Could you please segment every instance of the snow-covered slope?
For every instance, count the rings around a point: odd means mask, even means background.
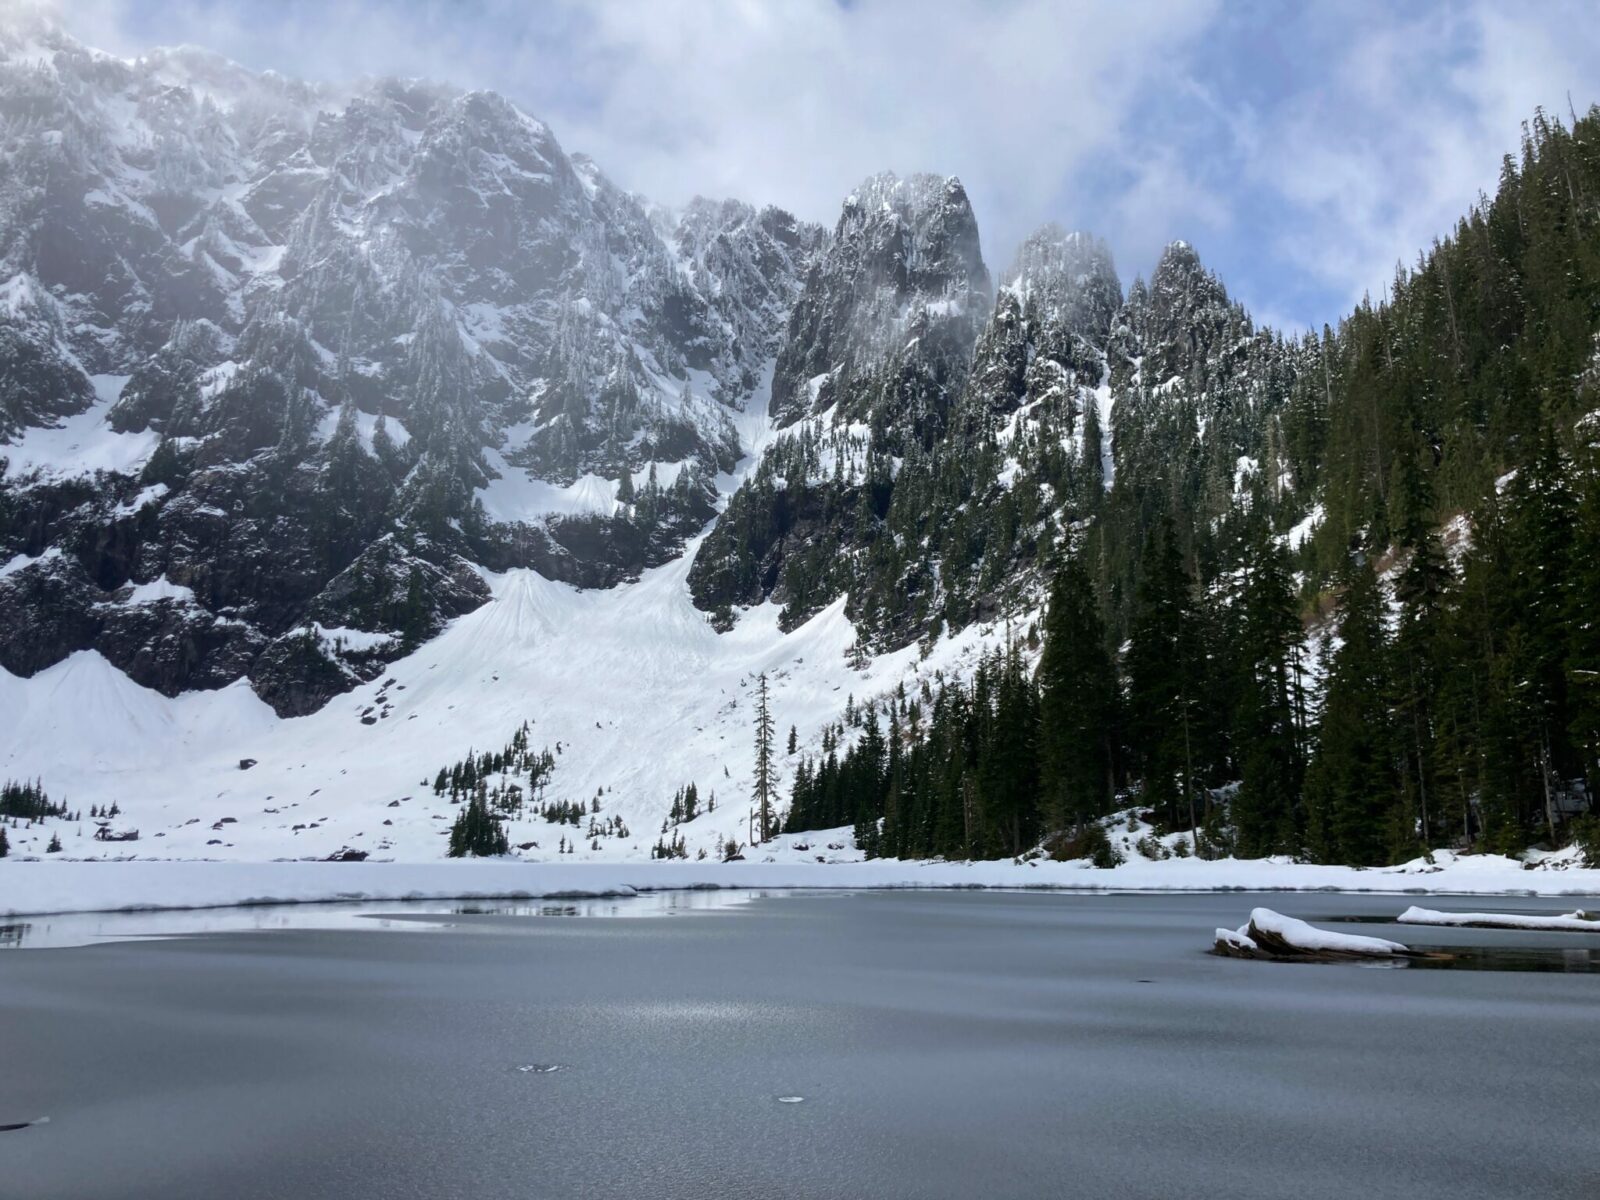
[[[584,592],[522,568],[487,577],[493,599],[373,681],[303,718],[279,719],[245,685],[169,698],[139,686],[90,650],[26,679],[0,672],[0,708],[13,718],[0,728],[0,776],[47,778],[49,790],[74,809],[119,805],[115,828],[138,828],[138,843],[97,844],[92,821],[13,830],[13,848],[35,854],[59,827],[67,855],[253,858],[324,856],[345,846],[403,860],[439,858],[454,806],[431,790],[434,775],[472,750],[498,751],[527,720],[532,744],[557,755],[546,800],[600,801],[600,818],[621,817],[632,834],[591,849],[579,830],[526,815],[508,826],[512,843],[537,841],[524,857],[556,859],[560,838],[577,843],[574,858],[648,858],[674,790],[692,782],[717,808],[678,828],[691,855],[727,839],[747,842],[756,676],[768,673],[780,739],[795,725],[803,752],[853,693],[860,699],[937,669],[960,670],[987,640],[981,630],[948,642],[927,662],[907,651],[854,671],[846,661],[856,636],[839,603],[787,635],[778,630],[776,605],[752,609],[729,634],[717,634],[688,598],[685,557],[616,589]]]

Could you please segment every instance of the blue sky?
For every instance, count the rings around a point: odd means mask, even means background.
[[[1283,3],[1207,0],[587,0],[57,0],[61,20],[85,41],[122,54],[180,41],[209,46],[249,66],[325,80],[392,72],[499,90],[550,124],[567,149],[587,151],[621,184],[673,205],[699,192],[773,202],[830,225],[852,184],[879,168],[959,174],[974,199],[991,268],[1001,272],[1021,238],[1046,219],[1100,233],[1111,241],[1124,281],[1149,270],[1166,240],[1186,238],[1262,321],[1289,327],[1333,322],[1366,292],[1380,293],[1399,259],[1409,262],[1496,181],[1502,154],[1517,149],[1520,123],[1540,104],[1554,114],[1600,102],[1600,7],[1590,3]]]

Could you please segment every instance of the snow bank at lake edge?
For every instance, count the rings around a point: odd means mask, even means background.
[[[429,863],[228,862],[143,860],[101,862],[0,860],[0,916],[15,917],[50,913],[222,907],[246,904],[463,899],[522,899],[614,895],[643,891],[708,887],[772,889],[1019,889],[1085,892],[1249,892],[1304,891],[1441,895],[1600,896],[1600,870],[1524,871],[1517,867],[1463,867],[1458,863],[1420,875],[1398,868],[1368,870],[1240,860],[1133,862],[1102,871],[1080,863],[1014,862],[943,863],[884,860],[844,863],[686,862],[534,863],[511,860],[451,860]]]

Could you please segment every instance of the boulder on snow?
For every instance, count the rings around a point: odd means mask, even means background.
[[[1258,907],[1252,911],[1248,923],[1237,930],[1217,929],[1214,952],[1222,956],[1277,961],[1343,961],[1426,957],[1402,944],[1375,937],[1342,934],[1319,929],[1303,921],[1285,916],[1270,909]]]

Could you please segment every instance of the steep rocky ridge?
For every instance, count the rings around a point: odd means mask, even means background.
[[[527,566],[585,586],[610,586],[670,557],[716,510],[714,479],[742,454],[733,419],[751,404],[823,232],[776,210],[700,200],[679,216],[653,210],[500,96],[394,79],[337,88],[253,73],[199,49],[159,50],[129,62],[93,51],[25,11],[0,22],[0,621],[0,666],[25,675],[91,646],[165,693],[218,685],[245,671],[280,713],[306,712],[488,597],[475,567]]]

